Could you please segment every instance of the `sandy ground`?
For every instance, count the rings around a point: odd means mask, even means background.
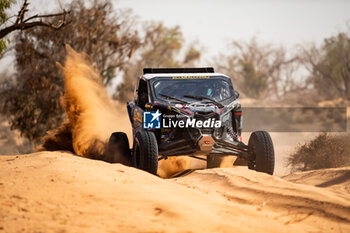
[[[350,167],[298,173],[281,178],[251,171],[243,167],[199,170],[178,178],[162,179],[139,170],[118,164],[112,164],[80,157],[64,152],[41,152],[32,154],[16,156],[0,156],[0,232],[207,232],[350,232],[350,204],[349,179]]]

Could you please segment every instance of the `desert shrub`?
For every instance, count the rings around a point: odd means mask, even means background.
[[[350,134],[343,134],[331,135],[326,133],[322,133],[312,140],[304,144],[297,147],[294,153],[290,154],[287,161],[288,166],[291,166],[292,171],[303,171],[319,169],[328,168],[332,168],[346,166],[350,166]]]

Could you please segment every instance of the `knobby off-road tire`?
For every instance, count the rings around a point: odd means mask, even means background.
[[[222,161],[222,157],[213,155],[208,154],[210,155],[207,155],[207,168],[215,168],[220,167],[220,165]]]
[[[116,163],[116,162],[121,163],[127,165],[131,165],[131,153],[127,136],[125,133],[121,132],[113,132],[110,137],[107,148],[107,152],[105,155],[106,161]]]
[[[152,174],[157,174],[158,164],[158,147],[156,138],[153,132],[142,130],[144,131],[140,131],[135,135],[133,151],[133,166],[137,168],[139,168]]]
[[[255,170],[259,172],[263,172],[272,175],[274,171],[275,159],[274,151],[274,147],[269,133],[265,131],[256,131],[251,134],[248,144],[249,151],[253,157],[253,161],[248,164],[249,169],[251,169]]]

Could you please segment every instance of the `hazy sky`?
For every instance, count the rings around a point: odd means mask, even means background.
[[[262,41],[285,46],[292,51],[294,45],[301,43],[314,42],[320,43],[323,39],[346,29],[346,24],[350,25],[350,0],[112,0],[117,7],[132,9],[134,14],[139,16],[138,21],[162,21],[167,26],[180,25],[187,43],[199,41],[203,48],[201,65],[211,65],[206,64],[211,57],[227,50],[228,43],[231,39],[246,41],[257,35]],[[52,12],[57,6],[57,0],[30,0],[30,8],[37,12]],[[13,60],[10,58],[1,60],[0,67],[11,67]],[[59,0],[63,3],[67,3],[71,0]],[[16,5],[20,6],[23,0],[19,0]],[[18,8],[13,10],[17,12]]]
[[[242,40],[248,40],[254,36],[257,36],[267,42],[284,45],[290,48],[295,44],[314,41],[319,42],[325,38],[337,33],[346,28],[346,23],[350,24],[350,0],[178,0],[174,1],[170,0],[114,0],[118,6],[132,8],[135,13],[140,16],[140,20],[156,20],[162,21],[168,26],[180,25],[187,41],[189,42],[197,40],[207,48],[207,54],[215,54],[219,51],[223,51],[228,43],[231,39]]]
[[[199,41],[206,49],[206,55],[215,55],[219,52],[225,51],[226,47],[230,40],[248,40],[254,36],[257,36],[265,42],[269,42],[291,48],[296,44],[308,42],[315,42],[320,43],[323,39],[346,29],[346,24],[350,25],[350,0],[111,0],[119,8],[131,8],[134,14],[139,15],[139,22],[144,21],[160,21],[164,22],[166,26],[180,26],[187,42]],[[70,0],[30,0],[31,4],[31,8],[36,8],[36,12],[45,12],[50,11],[57,6],[58,1],[69,4]],[[17,4],[23,2],[19,0]]]

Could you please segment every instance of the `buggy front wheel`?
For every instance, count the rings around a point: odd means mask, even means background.
[[[248,164],[249,169],[251,169],[255,170],[259,172],[263,172],[272,175],[274,171],[275,161],[274,147],[269,133],[265,131],[256,131],[251,134],[248,144],[248,150],[252,157],[252,159]]]
[[[133,154],[132,158],[133,164],[134,167],[139,168],[152,174],[157,174],[158,164],[158,147],[156,138],[153,132],[152,132],[144,130],[136,133],[134,140],[133,150]]]

